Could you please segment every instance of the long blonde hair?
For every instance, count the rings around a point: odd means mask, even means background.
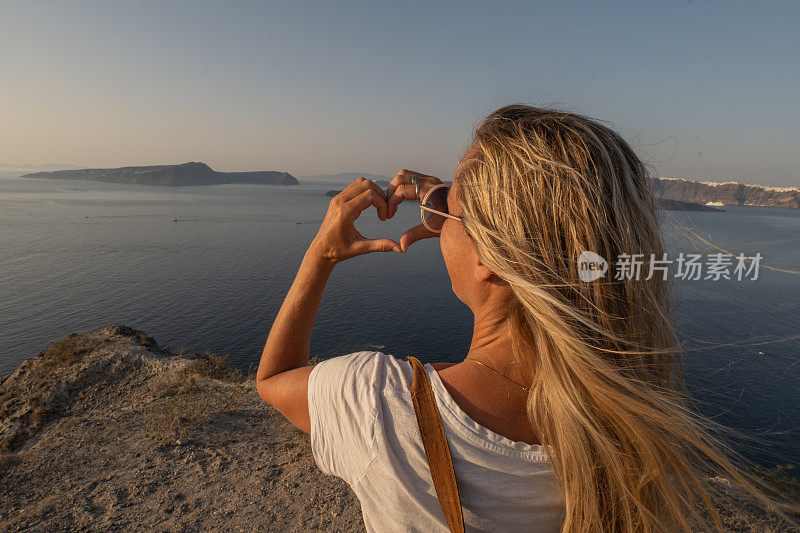
[[[754,486],[754,480],[734,466],[723,443],[709,432],[709,423],[689,410],[682,374],[682,361],[671,319],[669,286],[658,272],[648,279],[648,260],[640,275],[614,279],[614,259],[625,253],[662,259],[663,247],[648,171],[627,143],[610,128],[580,115],[514,104],[491,113],[475,130],[476,157],[464,162],[458,178],[463,223],[483,263],[509,284],[514,295],[509,322],[516,361],[531,384],[526,413],[544,445],[549,449],[554,470],[565,493],[566,509],[563,531],[631,531],[692,530],[709,523],[723,529],[708,476],[723,471],[732,482],[756,495],[763,504],[780,508]],[[580,281],[577,258],[589,250],[610,261],[609,273],[593,282]]]

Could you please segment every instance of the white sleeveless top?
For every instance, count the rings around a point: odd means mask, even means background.
[[[434,489],[409,391],[413,370],[408,362],[380,352],[364,351],[334,358],[316,365],[310,375],[308,389],[312,452],[317,464],[324,473],[338,476],[349,484],[360,501],[367,531],[449,531]],[[467,531],[560,531],[564,509],[564,497],[544,448],[510,440],[480,425],[467,416],[450,396],[435,369],[427,363],[425,367],[430,379],[445,430],[453,461]]]

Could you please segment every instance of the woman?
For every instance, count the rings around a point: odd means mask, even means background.
[[[694,530],[709,523],[721,529],[708,477],[716,470],[769,503],[728,460],[698,418],[687,409],[666,284],[660,276],[613,276],[617,255],[636,253],[661,258],[662,244],[647,172],[624,139],[606,127],[579,115],[516,105],[496,110],[477,127],[473,143],[460,162],[451,189],[436,178],[402,169],[385,193],[370,180],[357,179],[334,198],[270,332],[258,371],[258,393],[299,428],[310,433],[313,454],[322,471],[342,477],[359,497],[368,531],[447,530],[447,523],[434,491],[409,392],[413,372],[409,362],[378,352],[357,352],[308,367],[309,337],[326,280],[337,263],[367,252],[403,251],[420,238],[438,237],[454,292],[474,313],[474,332],[468,353],[460,364],[426,365],[450,449],[467,530],[609,531]],[[405,231],[399,242],[388,239],[364,239],[352,224],[365,208],[374,206],[381,221],[392,217],[403,200],[418,200],[434,187],[424,223]],[[610,272],[592,281],[581,280],[577,258],[586,250],[610,260]]]

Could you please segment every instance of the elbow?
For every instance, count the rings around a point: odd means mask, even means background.
[[[270,378],[262,378],[257,380],[256,385],[259,396],[268,404],[272,405],[271,397],[269,393],[270,388],[268,382]]]

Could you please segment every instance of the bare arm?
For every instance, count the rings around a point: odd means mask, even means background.
[[[299,429],[310,433],[308,397],[308,381],[312,368],[308,366],[310,339],[317,312],[325,286],[335,264],[355,256],[371,252],[386,251],[404,252],[412,243],[420,239],[437,236],[420,225],[408,229],[401,238],[401,243],[390,239],[366,239],[355,229],[354,222],[369,205],[376,207],[379,220],[386,220],[394,215],[402,199],[416,199],[415,187],[411,183],[411,175],[416,174],[426,186],[442,182],[436,178],[402,169],[393,180],[386,193],[372,181],[358,178],[332,199],[323,223],[302,261],[298,272],[272,326],[263,350],[257,374],[257,387],[260,396],[280,411]]]
[[[279,410],[297,427],[307,432],[310,428],[307,396],[308,392],[308,378],[312,368],[308,366],[310,339],[316,315],[326,283],[336,263],[354,256],[375,251],[400,251],[400,244],[390,239],[367,239],[360,235],[353,224],[363,210],[372,205],[376,206],[380,220],[386,220],[387,202],[385,193],[371,181],[360,178],[352,183],[331,201],[329,209],[317,235],[303,258],[300,268],[272,326],[263,350],[257,374],[257,386],[260,396]]]
[[[310,250],[305,255],[298,272],[273,324],[263,350],[257,374],[257,390],[263,399],[277,408],[296,426],[306,432],[310,432],[310,425],[307,396],[308,377],[312,368],[308,365],[310,337],[322,294],[334,265],[323,260]]]
[[[313,252],[311,248],[306,252],[298,271],[272,326],[263,351],[256,378],[259,383],[284,372],[306,366],[308,362],[310,339],[312,329],[324,289],[334,265]]]

